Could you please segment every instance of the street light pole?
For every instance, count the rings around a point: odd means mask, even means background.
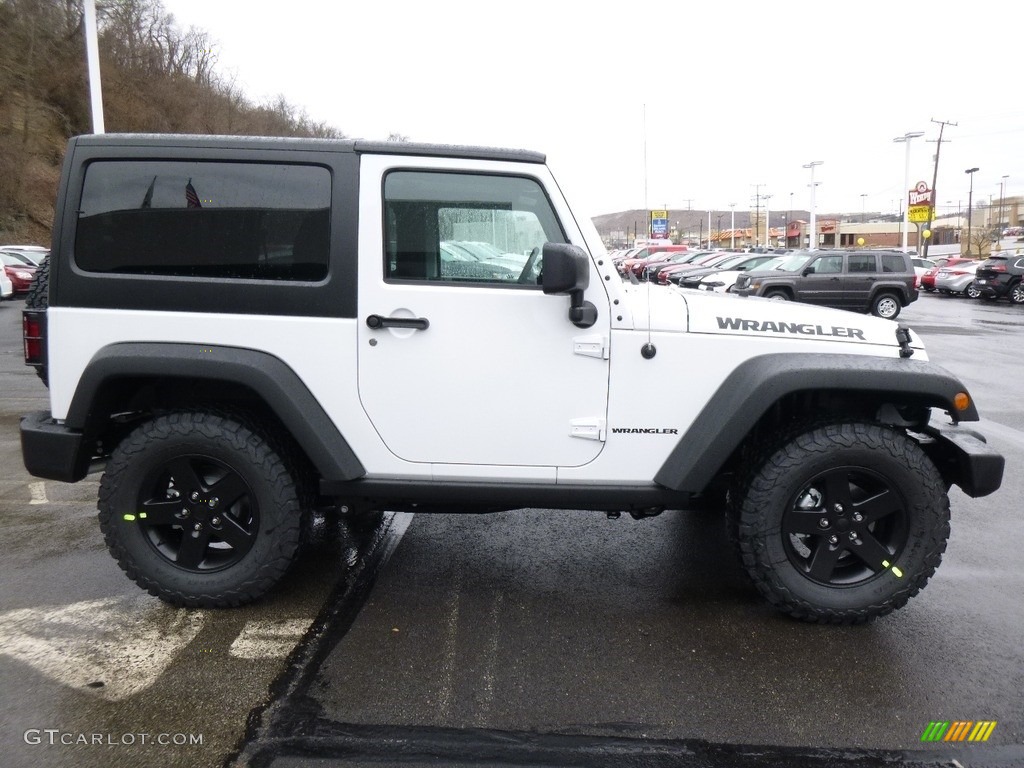
[[[770,216],[769,201],[773,194],[767,194],[763,196],[765,201],[766,219],[766,229],[765,246],[770,248]]]
[[[893,141],[897,143],[905,143],[906,147],[905,158],[905,168],[902,197],[906,200],[909,191],[910,155],[911,139],[923,136],[925,132],[908,132],[904,136],[894,138]],[[909,207],[907,204],[904,208],[902,227],[902,249],[904,253],[908,252]]]
[[[733,251],[735,248],[735,207],[736,203],[730,203],[729,205],[731,209],[731,245],[730,247]]]
[[[1000,183],[1000,196],[999,219],[998,226],[1000,229],[1000,234],[1003,224],[1003,206],[1005,186],[1006,179],[1008,179],[1008,175],[1002,175]]]
[[[862,216],[861,223],[865,223],[864,222],[866,218],[865,207],[867,193],[861,193],[862,203]]]
[[[811,182],[810,186],[811,190],[810,203],[810,221],[809,225],[810,231],[808,248],[811,250],[817,250],[818,239],[817,232],[816,215],[815,198],[816,184],[814,180],[814,168],[823,164],[823,161],[814,161],[803,165],[803,168],[811,170]]]
[[[971,250],[972,238],[972,215],[973,193],[973,174],[979,170],[978,166],[964,170],[969,176],[970,182],[968,212],[968,246],[967,251],[969,256]]]

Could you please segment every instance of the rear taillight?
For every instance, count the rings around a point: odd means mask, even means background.
[[[45,310],[23,310],[23,337],[25,361],[27,365],[40,366],[44,363],[46,315]]]

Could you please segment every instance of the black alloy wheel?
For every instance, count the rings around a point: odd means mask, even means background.
[[[109,550],[129,578],[154,595],[172,604],[193,607],[223,607],[241,605],[261,597],[284,575],[297,554],[308,509],[304,509],[300,474],[284,439],[274,439],[244,417],[210,411],[181,411],[162,415],[142,423],[113,450],[100,484],[99,521]]]
[[[862,623],[900,608],[924,586],[940,562],[949,533],[949,503],[944,479],[919,444],[901,431],[885,425],[850,421],[799,430],[751,450],[729,496],[727,515],[743,566],[760,592],[780,611],[806,621],[841,624]]]

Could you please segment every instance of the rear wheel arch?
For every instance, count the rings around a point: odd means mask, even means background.
[[[243,348],[157,343],[125,343],[106,346],[97,352],[83,372],[65,421],[68,427],[82,431],[89,445],[98,443],[105,454],[143,418],[153,413],[179,408],[205,407],[246,414],[290,439],[324,480],[351,480],[365,475],[365,469],[343,435],[296,373],[283,360],[264,352]]]

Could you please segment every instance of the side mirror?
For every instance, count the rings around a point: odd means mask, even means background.
[[[579,246],[557,243],[544,243],[543,250],[542,288],[546,295],[562,295],[584,290],[589,284],[589,257]]]
[[[569,319],[579,328],[589,328],[596,323],[598,314],[596,306],[583,298],[583,293],[589,284],[589,258],[586,252],[578,246],[558,243],[545,243],[543,247],[543,261],[541,281],[543,292],[548,295],[570,295]]]
[[[809,266],[802,271],[802,275],[806,277],[807,276],[815,273],[815,269],[813,266]]]

